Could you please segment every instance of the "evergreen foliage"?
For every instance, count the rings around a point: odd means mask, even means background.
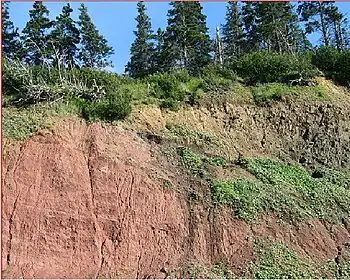
[[[29,11],[30,18],[22,32],[23,34],[23,39],[26,50],[26,61],[31,64],[37,65],[41,65],[45,61],[49,60],[51,47],[49,44],[49,30],[52,26],[52,21],[48,18],[49,14],[49,11],[45,5],[40,1],[36,1],[33,5],[33,9]]]
[[[80,41],[79,32],[78,28],[76,27],[75,23],[71,17],[71,13],[74,12],[69,3],[63,7],[62,12],[56,19],[53,26],[53,30],[51,34],[50,38],[54,47],[54,60],[56,65],[60,59],[61,65],[68,67],[73,67],[77,64],[76,59],[78,49],[78,45]]]
[[[173,2],[169,5],[173,6],[168,12],[168,25],[165,33],[164,44],[164,58],[166,62],[166,70],[170,70],[178,68],[183,68],[188,70],[192,74],[198,75],[201,69],[210,63],[210,56],[211,44],[206,25],[206,17],[202,12],[202,7],[198,1],[194,1],[192,2]]]
[[[230,61],[241,54],[242,50],[243,31],[242,28],[243,25],[241,21],[239,10],[238,2],[229,2],[227,8],[226,17],[226,21],[222,28],[223,36],[224,51],[225,61],[226,58]]]
[[[138,11],[138,15],[136,19],[137,23],[137,29],[134,33],[136,37],[135,41],[131,44],[131,57],[129,62],[126,67],[126,72],[128,72],[130,76],[136,78],[145,76],[151,74],[154,70],[154,66],[155,52],[153,39],[154,37],[152,33],[150,18],[147,16],[145,4],[142,2],[138,2],[137,7]]]
[[[114,52],[112,47],[108,46],[107,41],[99,32],[92,21],[88,13],[87,7],[83,3],[79,9],[80,12],[78,24],[79,24],[81,37],[81,46],[80,51],[78,56],[80,60],[81,65],[84,67],[97,68],[102,68],[113,64],[109,61],[109,56],[113,54]]]
[[[10,19],[8,6],[8,2],[3,2],[1,3],[2,7],[2,39],[2,47],[3,53],[6,58],[13,59],[21,59],[23,55],[23,50],[19,36],[18,28],[15,28],[13,23]]]

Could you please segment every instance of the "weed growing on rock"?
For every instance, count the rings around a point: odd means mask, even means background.
[[[167,123],[166,126],[170,133],[181,140],[182,143],[187,144],[188,144],[192,143],[198,146],[205,145],[217,145],[218,141],[218,139],[214,136],[207,133],[202,132],[189,129],[183,126],[175,124]]]
[[[316,276],[312,268],[312,264],[297,257],[296,253],[286,245],[277,241],[273,242],[265,238],[264,238],[257,241],[255,245],[255,252],[258,256],[257,261],[250,263],[248,267],[249,274],[258,279],[298,279],[313,278]]]
[[[262,213],[276,213],[282,219],[295,222],[310,218],[316,218],[335,223],[348,218],[350,214],[350,194],[349,190],[340,184],[332,183],[327,179],[319,178],[313,178],[304,168],[294,165],[283,163],[269,159],[247,159],[244,164],[247,171],[256,176],[259,181],[241,179],[229,181],[216,181],[212,186],[212,197],[214,202],[219,204],[232,205],[236,210],[237,217],[250,221],[256,219]]]
[[[204,174],[203,163],[201,156],[195,153],[189,149],[187,148],[180,148],[179,150],[179,154],[180,154],[183,166],[193,174],[195,175],[199,175],[201,178]]]

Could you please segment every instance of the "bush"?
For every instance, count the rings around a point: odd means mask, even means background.
[[[339,52],[336,48],[332,47],[321,47],[313,54],[312,59],[312,63],[326,74],[326,76],[330,77],[334,80],[343,85],[350,86],[350,50],[344,50],[343,52]]]
[[[148,77],[143,80],[145,82],[151,87],[150,93],[155,97],[162,100],[161,106],[166,108],[177,109],[180,102],[187,102],[192,105],[196,104],[200,98],[203,93],[203,84],[200,79],[191,77],[186,71],[178,71],[170,73],[155,74]]]
[[[321,47],[316,50],[316,51],[312,56],[311,62],[314,65],[319,69],[323,71],[332,72],[337,71],[338,69],[338,64],[341,53],[335,48],[333,47]]]
[[[211,91],[216,92],[221,90],[226,91],[231,90],[237,79],[237,75],[235,74],[233,70],[227,68],[222,66],[209,66],[205,68],[204,68],[201,75],[201,79],[203,80],[204,91]]]
[[[79,69],[75,68],[71,70],[70,69],[69,73],[73,78],[83,84],[86,88],[91,88],[97,85],[98,86],[103,87],[106,92],[113,91],[115,90],[122,84],[123,80],[127,80],[127,78],[121,78],[118,74],[89,68],[83,68]]]
[[[101,120],[109,122],[112,122],[116,120],[121,120],[125,118],[130,114],[132,109],[131,104],[131,96],[127,94],[118,92],[116,93],[110,93],[105,96],[100,102],[91,102],[85,106],[83,110],[83,114],[86,119],[94,121],[95,120]]]
[[[238,74],[250,84],[276,82],[288,82],[293,79],[302,78],[306,79],[314,77],[317,73],[316,69],[311,64],[308,58],[304,56],[298,56],[296,57],[292,55],[266,52],[253,52],[243,56],[239,59],[235,68]]]
[[[13,104],[20,106],[35,104],[44,101],[54,101],[68,97],[81,97],[90,100],[96,100],[101,98],[105,92],[105,88],[110,90],[116,88],[116,78],[114,74],[96,70],[88,69],[90,70],[79,69],[65,70],[59,71],[55,67],[31,66],[18,62],[14,61],[10,63],[6,62],[3,63],[3,86],[4,94],[10,96]]]

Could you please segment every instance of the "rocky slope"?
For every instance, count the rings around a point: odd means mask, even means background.
[[[286,243],[301,257],[321,262],[336,258],[343,253],[350,240],[350,224],[345,220],[340,224],[332,224],[317,220],[311,220],[295,225],[279,220],[272,214],[263,216],[260,221],[252,224],[236,218],[231,208],[215,205],[210,201],[210,189],[201,181],[188,175],[174,159],[164,156],[164,149],[170,142],[165,133],[169,124],[182,125],[202,133],[208,133],[220,139],[218,145],[202,145],[205,152],[219,154],[234,161],[242,156],[268,156],[299,163],[311,167],[320,165],[349,169],[350,143],[350,111],[348,106],[327,102],[284,102],[268,107],[259,107],[247,104],[218,104],[208,107],[185,109],[179,112],[163,112],[155,107],[140,108],[129,121],[118,126],[103,125],[98,123],[88,124],[81,120],[73,118],[58,121],[53,129],[42,131],[24,142],[5,141],[3,153],[2,232],[2,256],[3,278],[93,278],[97,277],[150,278],[182,277],[186,275],[183,268],[191,264],[212,265],[216,263],[227,263],[237,276],[256,258],[254,251],[254,238],[268,236]],[[189,198],[194,189],[207,199],[199,200]],[[194,145],[191,139],[182,140],[182,144]],[[165,187],[165,183],[170,183],[172,188]]]

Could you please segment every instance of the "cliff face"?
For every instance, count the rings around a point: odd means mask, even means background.
[[[68,119],[58,123],[54,130],[40,132],[23,143],[5,142],[3,152],[2,239],[2,264],[4,277],[63,278],[125,277],[136,278],[164,278],[173,270],[177,270],[190,263],[213,264],[221,262],[229,263],[235,271],[243,270],[254,257],[253,250],[253,238],[257,236],[269,236],[289,244],[299,255],[318,260],[334,259],[345,244],[350,242],[350,224],[344,224],[335,226],[315,220],[296,226],[281,222],[272,216],[265,216],[259,223],[251,225],[235,218],[231,209],[212,205],[209,197],[204,201],[189,200],[188,188],[197,188],[204,193],[209,193],[202,184],[188,179],[177,166],[161,155],[161,144],[143,139],[133,130],[125,128],[90,124],[74,119]],[[153,133],[161,131],[169,122],[191,126],[195,129],[211,132],[225,139],[222,153],[234,158],[240,154],[268,154],[276,157],[292,159],[304,164],[323,164],[338,167],[349,167],[350,115],[348,110],[338,106],[321,104],[277,105],[267,109],[248,105],[234,105],[223,108],[189,110],[185,112],[162,114],[158,109],[142,110],[134,116],[132,128],[146,128]],[[164,181],[173,183],[173,188],[164,187]]]

